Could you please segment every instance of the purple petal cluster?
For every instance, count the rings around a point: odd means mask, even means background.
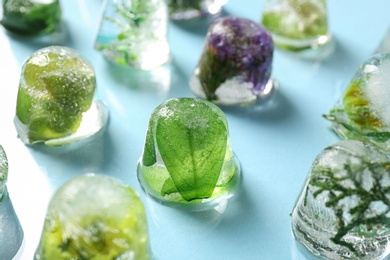
[[[247,19],[235,17],[224,17],[217,20],[210,28],[207,36],[206,49],[216,59],[223,63],[230,62],[230,67],[235,69],[237,73],[243,75],[244,80],[253,83],[255,91],[263,90],[271,75],[274,44],[271,36],[266,29],[259,24]]]

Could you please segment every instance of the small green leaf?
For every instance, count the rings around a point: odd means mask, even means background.
[[[144,148],[143,153],[142,161],[143,165],[147,166],[151,166],[157,162],[156,155],[154,138],[153,136],[152,129],[151,125],[149,125],[146,135]]]
[[[177,190],[183,198],[188,201],[198,199],[209,198],[213,192],[220,174],[226,152],[228,132],[226,119],[222,111],[213,104],[207,101],[188,98],[181,99],[173,99],[167,102],[160,109],[157,116],[156,125],[156,137],[157,145],[162,159],[170,175]],[[171,185],[164,185],[163,189],[168,187],[171,191]],[[169,191],[162,190],[161,193],[168,193]]]
[[[368,136],[367,137],[375,139],[376,141],[381,143],[384,142],[388,141],[390,138],[390,132],[370,132],[372,133],[368,133],[364,136]]]

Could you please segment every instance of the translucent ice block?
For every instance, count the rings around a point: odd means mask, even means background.
[[[221,10],[223,5],[227,4],[227,0],[167,0],[168,7],[170,16],[171,19],[176,20],[185,20],[194,18],[202,16],[213,15],[218,14]]]
[[[294,237],[315,255],[320,256],[326,259],[388,259],[390,255],[390,166],[389,157],[380,150],[370,144],[355,140],[345,140],[328,147],[321,152],[314,161],[304,187],[292,213],[292,226]]]
[[[276,47],[301,54],[308,57],[325,56],[333,50],[333,45],[331,39],[331,35],[329,31],[326,4],[326,0],[266,0],[264,3],[261,22],[269,31],[272,34]]]
[[[7,190],[6,183],[8,175],[8,162],[5,151],[0,144],[0,259],[12,259],[17,253],[20,249],[24,236],[22,228],[20,224],[17,216],[15,212]]]
[[[117,179],[107,175],[85,174],[68,181],[58,189],[51,200],[49,205],[40,241],[35,256],[35,260],[57,260],[80,259],[98,260],[102,259],[133,260],[144,260],[150,258],[147,224],[144,207],[135,191]]]
[[[270,34],[259,24],[247,19],[234,17],[223,17],[215,21],[210,27],[207,34],[203,53],[196,67],[190,83],[191,88],[195,95],[213,102],[219,105],[238,105],[242,106],[253,105],[270,94],[273,87],[273,82],[271,78],[273,54],[273,42]]]
[[[145,70],[149,70],[157,67],[169,61],[170,57],[170,52],[167,39],[168,15],[167,7],[163,0],[108,0],[106,4],[95,45],[96,49],[102,51],[106,58],[111,61],[122,64]]]
[[[227,119],[222,111],[215,105],[205,100],[188,98],[179,99],[171,99],[163,103],[154,110],[150,118],[146,136],[144,150],[138,166],[138,178],[145,191],[158,201],[173,206],[186,207],[191,204],[193,208],[205,209],[214,206],[232,196],[236,189],[240,180],[240,166],[232,151],[229,138]]]
[[[85,60],[74,50],[66,47],[56,46],[50,46],[37,51],[26,60],[22,68],[16,108],[15,126],[22,141],[27,144],[40,143],[56,146],[75,142],[92,137],[103,129],[107,121],[108,113],[104,105],[94,99],[96,84],[95,74],[92,65]]]
[[[33,35],[46,33],[50,33],[56,30],[61,18],[61,10],[59,0],[44,0],[46,1],[38,0],[2,0],[3,16],[1,23],[6,29],[14,33],[25,35]]]
[[[347,87],[344,93],[337,102],[328,115],[324,117],[332,122],[332,126],[335,132],[344,139],[356,139],[372,143],[385,150],[390,152],[390,90],[389,86],[390,78],[390,53],[375,54],[362,64]]]

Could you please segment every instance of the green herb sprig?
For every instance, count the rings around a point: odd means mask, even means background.
[[[345,164],[342,169],[345,174],[341,177],[335,175],[335,170],[327,167],[321,167],[316,169],[314,174],[309,183],[310,186],[319,188],[313,193],[314,199],[324,192],[328,192],[328,200],[325,204],[325,206],[334,210],[338,223],[338,229],[336,234],[331,239],[334,243],[347,248],[359,257],[362,253],[356,250],[353,243],[345,242],[344,237],[351,232],[356,232],[365,237],[370,237],[376,235],[378,230],[386,228],[390,228],[390,218],[386,216],[390,211],[390,202],[389,198],[390,186],[384,186],[381,182],[385,175],[390,176],[390,162],[377,163],[363,160],[361,164],[357,165]],[[352,196],[358,197],[358,204],[351,208],[346,212],[351,215],[351,219],[347,222],[344,217],[347,209],[340,203],[343,199]],[[378,202],[380,201],[388,207],[385,211],[372,216],[366,217],[370,212],[370,206],[372,202]],[[355,173],[366,171],[367,170],[371,173],[373,180],[372,187],[368,190],[363,187],[365,181],[360,175]],[[354,184],[348,187],[342,183],[348,179]],[[365,232],[361,231],[362,226],[366,227]]]
[[[146,30],[143,25],[150,15],[154,12],[158,5],[149,0],[133,0],[130,9],[125,0],[121,0],[118,4],[114,6],[114,13],[119,16],[111,17],[105,16],[104,20],[108,21],[115,25],[120,29],[116,39],[106,44],[101,44],[96,48],[99,50],[107,50],[121,54],[122,58],[116,61],[120,64],[133,64],[138,58],[138,53],[132,50],[131,46],[139,40],[137,40],[142,35],[146,38],[153,38],[153,35]]]

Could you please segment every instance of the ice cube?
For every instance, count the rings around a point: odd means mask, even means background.
[[[362,64],[350,82],[343,94],[325,118],[329,119],[335,132],[344,139],[356,139],[372,143],[386,151],[390,151],[390,106],[388,100],[390,100],[390,86],[389,82],[390,78],[390,53],[385,53],[381,54],[375,54]]]
[[[303,57],[314,58],[322,58],[327,56],[333,51],[334,47],[331,35],[329,32],[326,5],[326,0],[266,0],[264,4],[261,22],[271,33],[276,46],[281,49],[296,53]]]
[[[389,250],[390,242],[390,164],[389,157],[376,147],[357,140],[344,140],[324,149],[316,158],[312,165],[308,177],[292,213],[292,227],[295,238],[309,251],[315,255],[328,259],[387,259],[390,255]]]
[[[271,78],[273,54],[273,42],[270,34],[259,24],[247,19],[227,16],[216,20],[209,28],[206,38],[203,52],[191,78],[190,83],[191,89],[195,95],[201,98],[206,99],[219,105],[248,106],[260,102],[271,93],[273,82]],[[241,95],[237,95],[240,91]]]
[[[116,178],[107,175],[93,174],[84,174],[70,180],[59,188],[50,201],[41,237],[35,256],[35,260],[54,259],[138,259],[142,260],[150,258],[148,231],[144,207],[142,202],[134,190]]]
[[[59,0],[47,0],[43,1],[23,0],[2,0],[3,14],[1,24],[9,31],[17,34],[26,35],[32,35],[50,33],[55,31],[61,19],[61,9]]]
[[[151,70],[169,61],[170,57],[170,51],[167,38],[168,18],[168,14],[167,7],[164,0],[121,0],[121,1],[107,0],[95,45],[95,49],[102,51],[105,57],[109,60],[116,63],[127,65],[144,70]]]
[[[24,234],[14,209],[7,190],[6,183],[8,175],[8,162],[6,154],[2,146],[0,144],[0,259],[12,259],[19,251],[23,241]]]
[[[154,110],[150,118],[146,136],[144,149],[138,167],[138,178],[145,191],[155,199],[160,202],[174,206],[190,208],[197,210],[212,208],[219,204],[227,201],[234,193],[240,181],[240,166],[231,148],[226,117],[217,106],[205,100],[189,98],[181,98],[177,99],[171,99],[163,103]]]
[[[78,141],[83,138],[91,137],[104,128],[108,115],[105,106],[94,99],[94,95],[96,87],[96,79],[93,66],[79,55],[75,50],[60,46],[51,46],[39,50],[32,54],[23,64],[17,100],[15,123],[19,136],[24,143],[30,144],[43,142],[48,145],[62,145]],[[88,131],[85,131],[83,126],[87,121],[89,126]],[[79,129],[83,129],[83,133],[80,133]]]

